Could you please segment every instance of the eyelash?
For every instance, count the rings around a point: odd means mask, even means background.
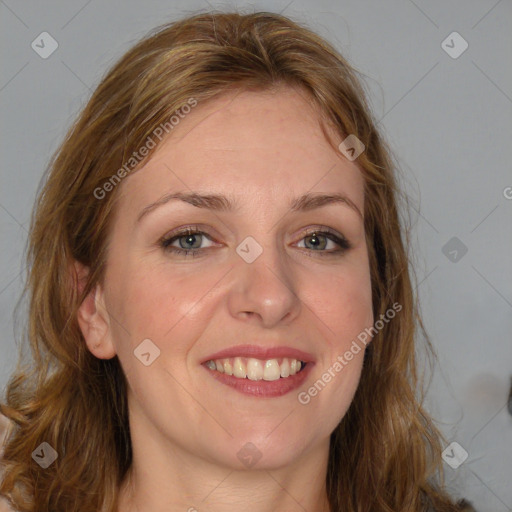
[[[178,255],[182,255],[186,257],[190,256],[194,257],[198,256],[203,249],[183,249],[169,245],[182,237],[193,235],[202,235],[211,240],[207,233],[201,231],[194,226],[190,226],[177,232],[162,238],[159,244],[164,251],[168,251]],[[327,251],[322,251],[308,250],[314,252],[318,252],[319,256],[323,257],[341,255],[353,247],[345,237],[338,235],[327,227],[323,226],[315,229],[308,229],[303,235],[301,240],[314,234],[324,236],[338,245],[339,249]]]

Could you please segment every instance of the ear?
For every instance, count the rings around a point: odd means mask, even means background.
[[[112,342],[110,326],[110,318],[105,304],[104,293],[101,284],[97,283],[85,298],[79,307],[77,314],[78,323],[89,351],[96,357],[100,359],[112,359],[116,354],[115,348]],[[80,294],[83,289],[86,282],[89,269],[78,262],[74,262],[74,266],[76,278],[75,282]]]

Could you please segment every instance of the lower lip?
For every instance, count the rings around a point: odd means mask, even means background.
[[[210,375],[218,381],[231,387],[237,391],[246,395],[254,396],[264,398],[270,398],[282,396],[298,388],[307,378],[315,363],[308,362],[303,370],[292,376],[271,381],[260,380],[254,381],[246,378],[242,379],[213,370],[203,366]]]

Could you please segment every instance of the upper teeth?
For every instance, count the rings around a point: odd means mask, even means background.
[[[302,365],[300,360],[286,358],[263,360],[252,358],[235,357],[226,359],[210,360],[205,363],[207,367],[213,370],[240,378],[247,378],[251,380],[262,380],[271,381],[279,379],[281,377],[285,378],[295,374],[301,369]]]

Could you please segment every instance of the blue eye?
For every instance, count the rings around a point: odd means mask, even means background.
[[[160,245],[161,243],[162,248],[175,254],[187,256],[192,255],[192,257],[198,256],[203,236],[211,240],[206,233],[191,228],[187,228],[181,232],[170,237],[162,239]],[[178,243],[178,247],[170,245],[177,241]]]
[[[319,230],[312,230],[304,236],[303,240],[309,240],[313,248],[312,252],[319,252],[319,255],[325,256],[342,253],[351,248],[351,245],[346,238],[338,235],[329,230],[325,231]],[[320,249],[325,249],[329,241],[339,247],[337,249],[326,251]]]
[[[170,252],[177,255],[197,257],[214,244],[207,247],[200,247],[205,238],[211,241],[213,240],[204,232],[192,227],[188,227],[177,233],[174,233],[160,240],[160,245],[166,252]],[[352,247],[349,241],[344,237],[337,234],[326,228],[320,229],[311,229],[303,235],[301,240],[309,240],[310,247],[305,246],[300,248],[309,249],[311,253],[316,253],[321,256],[331,256],[340,255]],[[326,251],[329,241],[337,247]]]

